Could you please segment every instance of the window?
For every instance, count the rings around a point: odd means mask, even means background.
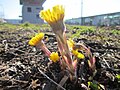
[[[40,10],[40,8],[35,8],[38,10]]]
[[[36,18],[40,18],[38,13],[36,16]]]
[[[31,7],[28,7],[27,10],[27,12],[32,12]]]

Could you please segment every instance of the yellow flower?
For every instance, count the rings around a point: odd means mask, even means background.
[[[51,9],[46,10],[42,10],[40,13],[40,17],[46,21],[51,27],[54,33],[57,34],[58,37],[61,33],[62,35],[65,30],[65,26],[63,22],[64,17],[64,13],[65,11],[62,5],[57,5],[55,6]]]
[[[50,60],[54,61],[52,62],[57,62],[59,60],[59,56],[57,52],[52,52],[50,55]]]
[[[65,11],[62,5],[57,5],[53,7],[51,11],[51,9],[46,10],[42,10],[40,13],[40,17],[50,24],[55,23],[60,20],[63,20],[64,16],[64,13]]]
[[[74,72],[73,66],[72,65],[72,61],[73,63],[71,56],[68,46],[66,37],[65,32],[66,28],[64,22],[63,22],[65,11],[64,7],[61,5],[57,5],[55,6],[51,9],[46,10],[42,10],[40,13],[40,17],[46,21],[51,27],[53,32],[55,33],[56,39],[58,43],[58,47],[61,55],[62,55],[63,59],[67,65],[70,71],[73,72]],[[55,54],[55,51],[54,53],[50,55],[50,59],[54,62],[56,62],[59,58],[58,54]]]
[[[70,40],[67,40],[67,43],[70,49],[72,50],[72,49],[75,44],[73,40],[72,39],[68,39]]]
[[[72,50],[72,54],[76,56],[77,56],[79,52],[77,51],[79,50]]]
[[[44,37],[44,33],[40,33],[38,34],[29,41],[29,45],[34,46],[38,44],[43,38]]]
[[[76,57],[80,59],[84,59],[85,57],[82,53],[78,52],[78,49],[74,50],[72,50],[72,54],[76,56]]]
[[[78,53],[77,58],[82,59],[86,58],[85,57],[82,53]]]

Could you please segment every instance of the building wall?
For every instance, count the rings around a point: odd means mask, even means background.
[[[42,6],[36,6],[24,5],[22,8],[22,14],[23,22],[37,23],[43,23],[44,22],[39,16],[39,12],[43,9]],[[31,12],[28,12],[28,8],[31,8]]]
[[[23,5],[22,8],[22,23],[27,22],[37,24],[41,24],[45,22],[39,17],[39,12],[43,9],[42,4],[43,4],[45,0],[20,0],[20,4]]]
[[[68,20],[66,20],[66,23],[70,24],[68,23],[72,24],[79,23],[80,25],[93,25],[98,26],[103,25],[107,26],[114,25],[120,25],[120,12],[115,12],[117,13],[111,13],[99,15],[94,16],[82,17],[82,24],[81,23],[81,18],[77,18],[73,19],[75,18]]]
[[[68,20],[65,21],[66,24],[77,24],[75,25],[80,24],[81,24],[81,18],[76,18],[74,19],[75,18]]]
[[[97,26],[100,25],[104,24],[104,15],[100,15],[102,16],[98,16],[94,17],[92,24],[93,25]]]

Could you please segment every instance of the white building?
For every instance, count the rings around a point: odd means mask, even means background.
[[[42,6],[45,1],[46,0],[20,0],[20,5],[24,5],[22,7],[22,14],[21,18],[22,16],[22,21],[23,23],[26,22],[37,24],[41,24],[45,22],[39,17],[39,12],[44,8]]]

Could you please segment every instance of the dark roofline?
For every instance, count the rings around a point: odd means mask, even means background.
[[[24,0],[19,0],[21,6],[22,5],[24,4]],[[42,4],[47,0],[42,0],[41,2]]]
[[[108,15],[120,13],[120,12],[115,12],[113,13],[109,13],[97,15],[89,16],[84,17],[84,18],[89,17],[99,16]]]

